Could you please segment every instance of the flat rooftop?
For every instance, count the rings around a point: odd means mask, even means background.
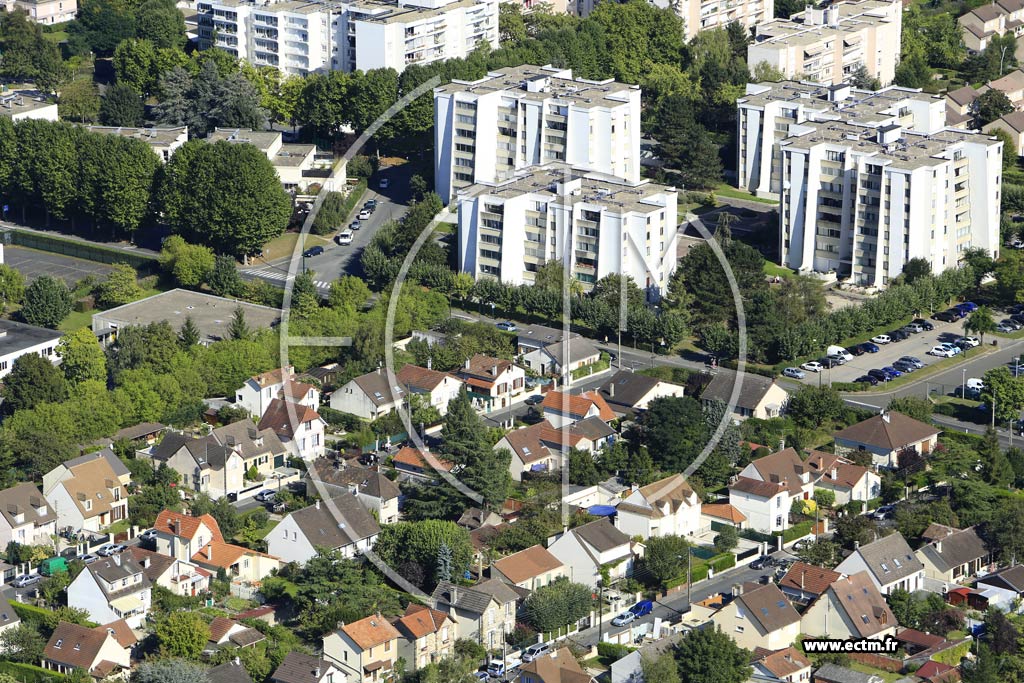
[[[422,7],[410,5],[401,5],[391,2],[368,0],[362,0],[351,5],[349,9],[354,21],[364,21],[372,23],[409,23],[443,17],[448,12],[453,9],[469,8],[478,5],[482,8],[488,7],[478,0],[455,0],[439,8]]]
[[[558,184],[566,182],[580,181],[580,193],[571,195],[572,201],[591,203],[624,212],[652,213],[665,205],[665,200],[657,196],[662,193],[676,192],[675,188],[648,182],[632,185],[610,176],[566,169],[562,166],[547,165],[524,172],[509,180],[497,183],[478,183],[458,192],[459,197],[483,195],[506,199],[528,194],[542,195],[557,203],[559,197]],[[668,201],[676,202],[674,197]]]
[[[58,331],[13,321],[0,319],[0,357],[18,353],[47,342],[55,342],[61,338],[62,334]]]
[[[236,308],[241,307],[245,314],[247,324],[255,331],[275,327],[280,322],[281,310],[183,289],[174,289],[128,304],[94,314],[92,320],[92,328],[95,333],[105,329],[132,326],[144,326],[154,322],[167,321],[176,332],[188,316],[198,327],[203,341],[215,341],[228,338],[228,329]]]
[[[188,126],[160,128],[156,127],[149,128],[91,126],[85,126],[89,131],[113,135],[140,140],[150,145],[159,147],[168,146],[176,142],[187,140]]]
[[[273,165],[285,167],[300,166],[311,155],[316,153],[316,146],[311,144],[282,144],[279,151],[271,160]]]
[[[758,25],[753,45],[761,45],[767,43],[784,43],[788,45],[811,45],[838,36],[847,36],[871,27],[875,27],[893,21],[885,12],[891,11],[894,3],[890,0],[863,0],[859,2],[840,2],[831,6],[839,9],[839,20],[836,25],[817,24],[809,23],[806,11],[792,15],[789,19],[777,19]]]
[[[11,116],[22,114],[47,107],[56,106],[56,102],[45,96],[41,92],[32,90],[8,90],[0,93],[0,115]]]
[[[276,143],[280,141],[282,134],[276,131],[256,131],[249,129],[216,128],[213,132],[208,135],[206,140],[212,143],[223,140],[228,142],[252,144],[265,153]]]
[[[828,118],[855,120],[866,125],[876,121],[878,125],[899,116],[901,109],[910,101],[930,103],[944,100],[944,96],[925,93],[919,90],[897,86],[890,86],[877,91],[850,88],[848,96],[840,101],[829,101],[830,85],[802,81],[782,81],[775,83],[747,84],[748,93],[738,99],[737,104],[742,107],[763,108],[768,102],[786,102],[802,107],[807,118],[813,120]]]
[[[464,93],[478,96],[491,93],[500,92],[514,98],[541,101],[552,99],[560,100],[584,107],[617,106],[627,99],[626,93],[631,90],[637,90],[639,86],[621,83],[611,79],[596,81],[572,77],[571,70],[547,66],[524,65],[495,71],[476,81],[453,80],[448,84],[435,89],[435,93]]]

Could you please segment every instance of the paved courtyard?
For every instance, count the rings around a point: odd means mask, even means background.
[[[63,255],[10,245],[5,245],[3,250],[4,254],[4,263],[21,272],[29,282],[42,275],[48,275],[62,279],[70,286],[90,275],[100,278],[105,277],[113,268],[109,265]]]

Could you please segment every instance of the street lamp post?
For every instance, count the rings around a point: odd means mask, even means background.
[[[966,399],[965,387],[966,377],[966,368],[962,368],[962,377],[961,398]]]

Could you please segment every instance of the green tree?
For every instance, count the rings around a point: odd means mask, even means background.
[[[483,422],[472,406],[472,401],[464,390],[454,399],[449,402],[445,423],[441,433],[442,444],[440,450],[447,460],[457,465],[465,467],[477,459],[482,452],[490,449]]]
[[[513,3],[501,3],[499,7],[499,37],[501,45],[510,47],[525,41],[527,37],[527,31],[520,5]]]
[[[1018,159],[1017,148],[1012,137],[1007,131],[1002,128],[994,128],[987,133],[1003,142],[1002,159],[1002,168],[1004,172],[1012,171],[1017,167]]]
[[[970,266],[974,281],[974,285],[975,289],[980,288],[983,279],[993,271],[995,267],[995,263],[986,249],[978,247],[974,247],[964,250],[961,254],[961,262]]]
[[[598,484],[603,478],[597,467],[594,457],[589,451],[576,448],[572,448],[569,452],[569,480],[570,484],[578,486],[592,486]]]
[[[667,535],[648,539],[646,551],[641,563],[640,576],[652,583],[663,584],[669,580],[677,578],[685,572],[688,560],[690,544],[685,537],[674,535]]]
[[[258,253],[266,242],[282,233],[291,215],[291,200],[284,191],[271,163],[261,151],[252,145],[219,141],[211,145],[207,141],[197,140],[182,145],[166,165],[162,183],[158,191],[158,199],[168,223],[174,231],[193,243],[207,245],[220,252],[243,256]]]
[[[699,402],[689,397],[663,397],[651,401],[646,412],[639,415],[630,437],[634,443],[645,446],[655,459],[655,464],[665,471],[682,472],[700,452],[706,442],[707,428]]]
[[[921,422],[930,423],[934,408],[934,404],[929,399],[915,396],[902,396],[891,399],[888,406],[888,410],[901,413]]]
[[[187,243],[180,235],[172,235],[165,240],[160,253],[160,263],[164,271],[172,276],[179,286],[197,288],[203,283],[214,268],[216,263],[216,259],[212,250],[208,247]]]
[[[200,614],[193,612],[174,612],[158,622],[154,630],[161,655],[165,657],[180,657],[185,659],[194,660],[200,656],[210,637],[210,631],[209,627]]]
[[[144,108],[141,96],[131,85],[121,82],[109,87],[102,98],[99,110],[99,120],[103,125],[116,126],[137,127],[143,123],[144,115]]]
[[[992,311],[986,306],[981,306],[971,313],[964,325],[965,331],[978,335],[980,339],[981,344],[984,344],[984,339],[986,334],[993,334],[996,330],[996,323],[992,315]]]
[[[5,657],[15,662],[37,664],[43,657],[46,641],[35,626],[27,621],[23,621],[12,629],[5,629],[0,635],[0,644],[4,648]]]
[[[929,261],[921,257],[915,257],[906,262],[903,269],[903,273],[904,279],[907,284],[911,284],[920,279],[931,275],[931,265]]]
[[[791,396],[787,409],[788,415],[799,424],[806,427],[814,426],[837,419],[843,412],[843,406],[842,399],[838,392],[830,387],[817,387],[810,386],[802,388]]]
[[[242,291],[244,284],[237,270],[237,263],[234,258],[226,255],[218,255],[214,261],[212,269],[207,277],[207,283],[215,294],[219,296],[232,296],[237,295]]]
[[[178,341],[181,346],[186,349],[190,349],[198,344],[201,338],[201,334],[192,317],[187,315],[181,327],[178,336]]]
[[[1015,110],[1007,95],[1001,91],[993,88],[986,91],[976,99],[976,116],[979,126],[983,126]]]
[[[234,310],[228,331],[229,338],[233,340],[248,340],[252,335],[252,331],[246,320],[245,313],[241,306],[237,306]]]
[[[893,590],[887,598],[891,610],[899,625],[909,628],[917,628],[920,624],[920,617],[921,609],[918,600],[906,590],[898,588]]]
[[[156,87],[158,74],[156,70],[156,48],[150,40],[128,39],[118,44],[113,55],[113,66],[118,83],[126,86],[138,92],[150,94]]]
[[[37,354],[31,353],[19,357],[12,364],[11,371],[4,379],[2,394],[4,398],[2,409],[8,415],[18,410],[30,409],[41,403],[53,403],[65,400],[67,396],[67,386],[62,372],[48,360]]]
[[[683,683],[672,652],[664,652],[658,655],[646,654],[641,657],[641,670],[645,681],[656,681],[660,683]]]
[[[592,592],[590,588],[581,584],[574,583],[563,577],[547,585],[533,591],[525,600],[523,606],[523,615],[528,624],[539,632],[550,632],[576,623],[591,611],[593,604]]]
[[[121,263],[114,265],[106,280],[98,285],[96,289],[96,301],[102,308],[109,308],[127,304],[142,297],[142,289],[138,283],[138,275],[134,268],[129,265]]]
[[[208,679],[205,669],[194,662],[176,658],[169,658],[142,662],[133,671],[131,677],[131,683],[208,683]]]
[[[678,667],[680,678],[688,683],[743,683],[750,676],[749,652],[739,647],[731,637],[717,627],[713,629],[698,629],[687,632],[675,647],[674,654]]]
[[[140,38],[151,41],[156,48],[173,48],[180,49],[184,48],[187,40],[186,31],[183,14],[177,8],[174,3],[167,0],[148,0],[139,7],[137,17],[137,33]]]
[[[437,560],[442,546],[446,547],[450,556],[450,576],[460,576],[468,568],[473,556],[473,548],[467,531],[451,522],[440,520],[426,520],[417,522],[400,522],[383,526],[374,550],[391,566],[397,566],[406,561],[411,561],[431,570],[428,579],[433,584],[442,579],[437,572]]]
[[[94,123],[99,115],[100,99],[98,91],[91,79],[77,78],[66,84],[60,91],[58,105],[59,114],[62,119],[86,123]]]
[[[106,382],[106,362],[103,350],[96,337],[89,328],[83,327],[62,337],[57,346],[56,351],[61,360],[61,369],[69,383],[73,385],[78,383],[92,380]]]
[[[714,546],[716,551],[720,553],[728,552],[735,548],[738,544],[738,532],[733,526],[725,526],[720,530],[718,535],[714,539]]]
[[[355,276],[347,275],[332,282],[328,296],[328,306],[336,309],[351,306],[357,310],[362,309],[370,298],[372,293],[363,280]]]
[[[814,491],[814,500],[819,508],[829,509],[832,508],[836,500],[835,492],[827,489],[816,489]]]
[[[27,13],[19,8],[0,15],[0,50],[3,54],[3,58],[0,62],[0,77],[16,82],[32,81],[45,92],[53,92],[60,81],[66,74],[57,45],[44,36],[41,25],[29,19]]]
[[[63,281],[48,275],[42,275],[35,279],[25,290],[24,301],[20,313],[23,319],[29,324],[52,328],[56,328],[72,310],[72,295],[68,288]]]
[[[961,670],[961,675],[963,683],[1001,683],[1006,680],[1000,664],[999,657],[990,651],[985,644],[979,642],[977,656],[975,660],[964,665]]]
[[[881,82],[876,78],[871,76],[865,65],[862,64],[850,74],[847,80],[853,87],[861,89],[872,90],[881,90]]]
[[[995,410],[995,417],[998,423],[1005,423],[1018,417],[1021,409],[1024,405],[1024,378],[1014,377],[1005,365],[985,371],[983,378],[984,388],[981,393],[982,400]]]
[[[5,312],[8,304],[16,304],[22,301],[25,291],[25,285],[24,276],[17,270],[6,264],[0,264],[0,313]],[[3,187],[2,177],[0,179],[0,188]],[[0,145],[4,144],[0,141]]]

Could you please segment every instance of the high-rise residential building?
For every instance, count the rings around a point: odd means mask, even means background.
[[[716,28],[723,28],[733,22],[737,22],[749,31],[759,25],[774,19],[774,0],[652,0],[657,7],[674,9],[683,21],[685,39],[690,40],[701,31]],[[590,13],[599,0],[576,0],[578,13],[584,16]]]
[[[475,183],[496,183],[512,178],[521,170],[559,161],[578,170],[598,172],[634,183],[640,181],[640,87],[609,80],[597,81],[573,78],[571,70],[526,65],[493,72],[474,82],[456,80],[435,90],[435,187],[446,204],[460,189]]]
[[[833,273],[837,279],[867,287],[884,288],[912,258],[926,258],[934,273],[958,266],[963,250],[976,246],[998,254],[1002,163],[1002,142],[981,133],[945,128],[945,99],[897,87],[868,93],[849,87],[786,82],[748,85],[748,95],[739,100],[739,164],[741,185],[780,196],[780,263],[801,272]]]
[[[900,0],[860,0],[848,2],[837,2],[821,9],[810,6],[803,12],[792,15],[789,19],[777,19],[757,25],[754,41],[747,48],[747,61],[751,69],[763,62],[780,71],[786,79],[799,78],[816,82],[836,84],[847,81],[863,65],[869,75],[885,86],[893,81],[900,54],[902,19],[902,4]]]
[[[677,189],[647,182],[633,183],[601,174],[574,171],[561,164],[551,164],[521,171],[516,177],[498,182],[482,182],[458,193],[459,268],[477,278],[488,277],[515,284],[533,284],[536,271],[545,263],[560,260],[587,289],[602,278],[613,273],[631,277],[653,297],[664,291],[677,262]]]
[[[280,2],[256,2],[248,0],[200,0],[197,4],[200,46],[220,48],[257,66],[273,66],[288,74],[303,74],[333,70],[347,71],[392,68],[399,72],[412,65],[466,56],[484,42],[496,47],[498,40],[498,0],[415,0],[401,3],[382,0],[323,1],[287,0]]]

